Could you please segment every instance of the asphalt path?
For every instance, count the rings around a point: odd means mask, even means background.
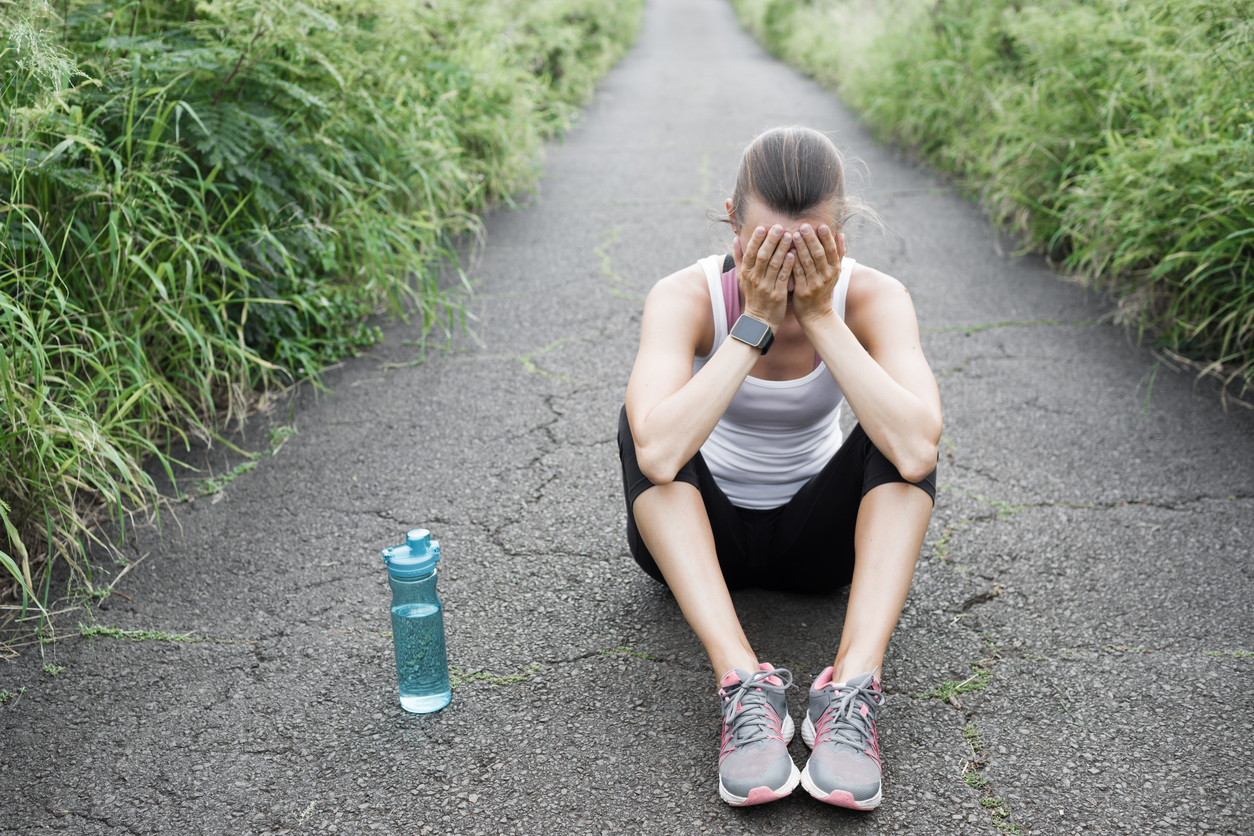
[[[332,394],[309,391],[249,425],[247,443],[263,450],[267,425],[293,425],[297,433],[217,495],[173,508],[156,528],[129,529],[123,551],[135,564],[100,606],[58,617],[61,638],[0,665],[0,689],[17,695],[0,707],[0,831],[100,834],[277,833],[944,833],[1247,833],[1254,829],[1254,585],[1254,416],[1237,406],[1225,413],[1212,386],[1162,366],[1105,317],[1110,305],[1062,280],[1036,257],[1013,257],[975,205],[873,140],[836,98],[764,54],[720,0],[651,0],[638,46],[607,78],[579,126],[551,148],[536,199],[488,217],[486,247],[473,270],[472,332],[415,366],[414,326],[394,325],[383,346],[331,373]],[[704,216],[727,195],[740,149],[761,129],[795,122],[827,130],[866,162],[869,200],[884,213],[892,232],[852,235],[851,253],[910,287],[943,397],[946,425],[935,516],[883,675],[890,696],[880,724],[886,800],[874,814],[857,814],[819,804],[803,792],[760,808],[730,809],[716,795],[718,711],[708,664],[670,595],[628,557],[614,429],[636,345],[643,296],[657,279],[712,252],[725,252],[729,233]],[[396,703],[386,581],[377,551],[424,524],[441,540],[449,654],[462,679],[444,712],[410,717]],[[797,673],[790,709],[800,717],[806,685],[835,654],[846,597],[743,592],[733,598],[760,656]],[[144,641],[77,636],[76,622],[152,632]],[[170,641],[186,631],[209,641]]]

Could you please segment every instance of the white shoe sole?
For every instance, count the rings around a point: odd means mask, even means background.
[[[719,794],[723,801],[732,806],[747,806],[764,803],[789,796],[803,780],[802,774],[793,762],[789,778],[779,789],[773,789],[765,786],[752,790],[748,796],[742,797],[730,793],[724,786],[720,776],[719,787]]]
[[[783,785],[777,789],[763,786],[752,790],[748,796],[742,797],[730,793],[723,785],[721,775],[719,782],[719,794],[723,801],[732,806],[747,806],[764,803],[782,798],[791,794],[802,780],[802,775],[794,763],[790,763],[791,771],[789,777]],[[795,733],[795,724],[790,715],[786,714],[781,729],[785,745],[791,742]]]
[[[853,798],[852,794],[845,791],[837,791],[830,793],[825,793],[819,789],[809,775],[808,770],[809,762],[801,774],[801,783],[805,790],[813,797],[823,802],[850,809],[863,810],[870,810],[878,807],[882,800],[882,788],[871,798],[865,801],[858,801]],[[816,731],[807,713],[802,726],[802,738],[807,747],[813,749],[816,736]]]

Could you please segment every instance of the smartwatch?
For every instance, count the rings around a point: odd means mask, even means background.
[[[729,336],[752,347],[760,349],[761,355],[765,355],[773,343],[774,335],[768,324],[746,314],[741,314],[730,331]]]

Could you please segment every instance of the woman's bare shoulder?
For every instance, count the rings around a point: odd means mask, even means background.
[[[899,280],[877,269],[857,263],[851,273],[846,299],[845,322],[864,346],[885,339],[892,341],[908,337],[910,332],[917,334],[914,307],[909,292]]]
[[[643,327],[645,334],[654,334],[666,340],[684,333],[685,341],[691,340],[697,356],[708,353],[714,337],[714,325],[710,293],[703,267],[698,263],[680,270],[658,281],[649,293],[645,305]]]
[[[903,284],[893,277],[879,270],[861,263],[855,263],[850,275],[849,286],[847,293],[847,305],[854,307],[871,304],[888,297],[904,294],[908,297],[908,292]]]
[[[655,296],[660,300],[672,304],[677,303],[686,305],[699,303],[707,307],[710,305],[710,294],[704,271],[700,263],[695,263],[659,280],[649,293],[649,299],[653,300]]]

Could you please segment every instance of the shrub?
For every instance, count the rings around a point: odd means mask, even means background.
[[[734,0],[743,20],[770,50],[836,88],[880,136],[906,146],[977,193],[992,216],[1093,285],[1116,290],[1124,319],[1153,334],[1158,345],[1198,362],[1245,392],[1254,376],[1254,8],[1250,0],[1088,0],[901,1],[874,5],[854,0]]]
[[[69,2],[57,8],[25,1],[0,5],[0,456],[0,559],[25,597],[35,596],[42,565],[45,600],[48,556],[67,557],[81,582],[91,583],[81,544],[104,514],[126,523],[125,510],[153,506],[155,486],[141,465],[146,456],[171,471],[171,441],[212,437],[266,388],[317,375],[320,368],[381,338],[366,317],[384,311],[420,317],[424,339],[434,326],[454,327],[460,306],[437,282],[435,263],[454,254],[459,236],[480,234],[478,211],[527,189],[535,178],[542,141],[564,129],[599,77],[622,55],[637,31],[642,3],[607,0],[443,0],[439,4],[388,0],[206,0],[202,2]]]

